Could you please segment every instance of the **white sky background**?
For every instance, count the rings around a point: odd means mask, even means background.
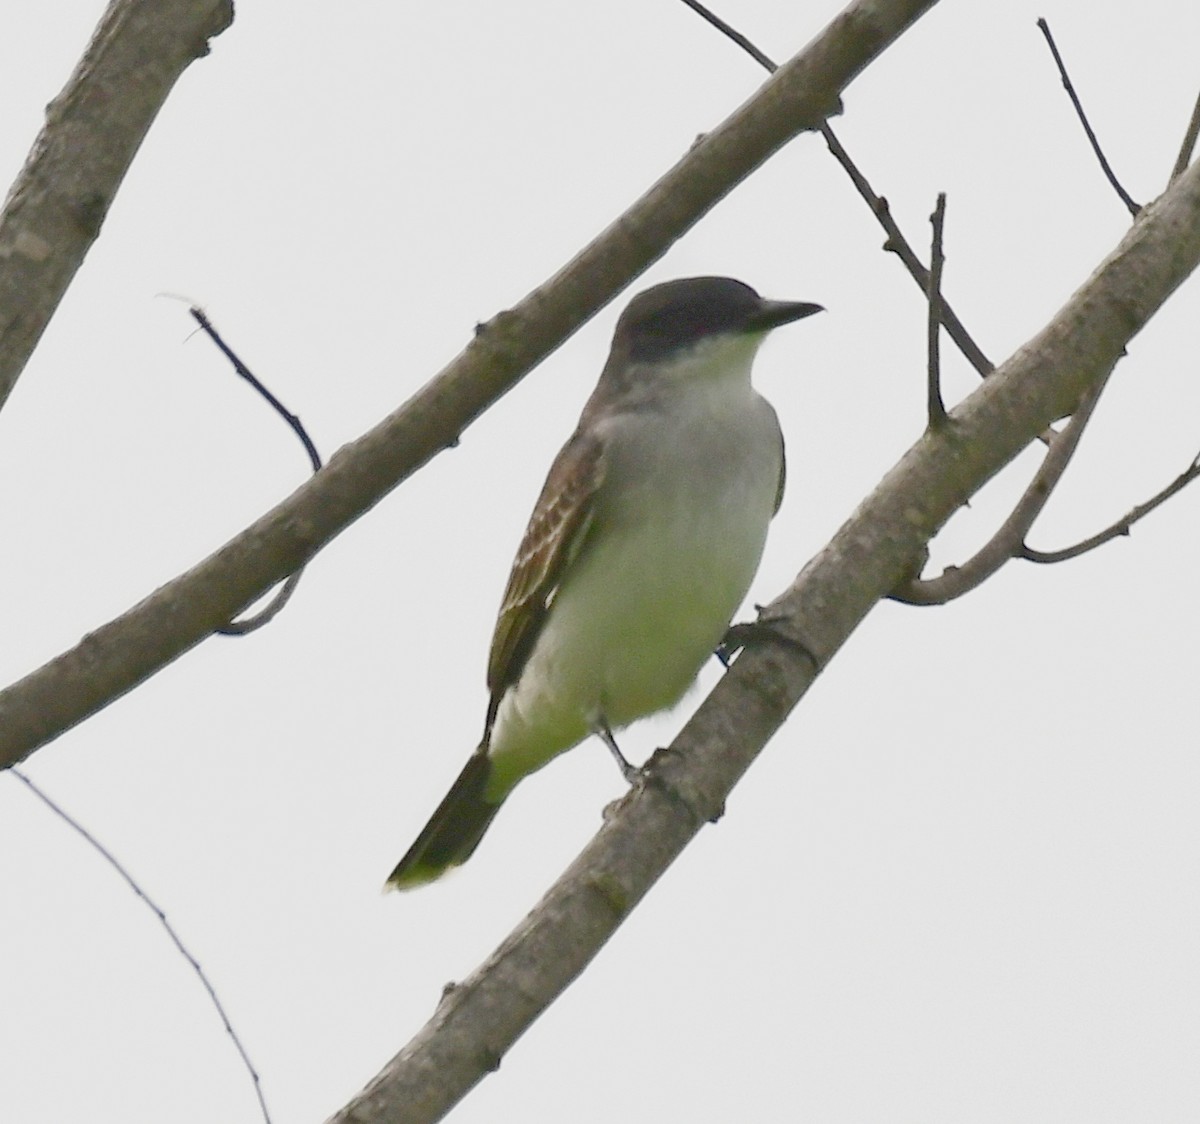
[[[459,1122],[527,1121],[1194,1121],[1200,1114],[1200,846],[1195,635],[1200,486],[1099,552],[1057,568],[1013,564],[977,592],[943,610],[881,605],[857,632],[728,803],[579,981],[451,1117]],[[0,420],[0,680],[17,678],[221,544],[305,478],[303,451],[161,291],[192,296],[330,455],[412,394],[467,342],[472,328],[546,278],[764,79],[755,64],[674,0],[335,5],[241,1],[235,23],[182,78],[139,154],[103,230]],[[321,1121],[361,1087],[430,1015],[442,985],[473,970],[586,842],[624,783],[598,743],[584,746],[522,785],[471,862],[443,885],[383,898],[378,889],[475,745],[483,719],[486,647],[510,558],[544,473],[601,367],[621,297],[438,458],[318,556],[280,620],[248,640],[213,639],[29,761],[28,772],[123,858],[209,971],[259,1069],[278,1124]],[[1162,190],[1196,93],[1200,8],[1190,0],[1062,0],[944,1],[850,88],[837,130],[924,254],[935,192],[948,191],[946,293],[996,361],[1037,331],[1118,240],[1129,221],[1088,151],[1034,20],[1048,17],[1112,162],[1141,202]],[[15,780],[0,777],[0,1118],[25,1124],[256,1121],[252,1088],[197,981],[140,902]],[[821,301],[829,313],[780,332],[759,357],[757,384],[777,404],[790,447],[790,487],[752,597],[776,595],[921,431],[925,316],[919,294],[819,138],[803,137],[742,186],[634,286],[701,272],[737,275],[772,297]],[[1133,344],[1033,545],[1063,546],[1111,521],[1180,472],[1200,445],[1200,290],[1192,280]],[[10,183],[102,10],[101,2],[26,3],[0,43],[0,181]],[[718,10],[781,61],[803,46],[842,5],[725,1]],[[936,542],[937,563],[958,561],[994,527],[1037,458],[1027,454]],[[671,738],[701,694],[626,733],[622,745],[637,759]],[[955,401],[977,381],[947,343],[946,394]]]

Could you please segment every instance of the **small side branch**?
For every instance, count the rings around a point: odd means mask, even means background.
[[[194,971],[208,995],[252,1082],[264,1124],[272,1124],[260,1077],[211,982],[198,961],[187,948],[164,912],[116,857],[86,828],[50,797],[21,770],[13,767],[8,770],[17,780],[50,811],[79,835],[117,874],[135,895],[156,917],[178,952]]]
[[[290,412],[276,396],[255,376],[221,336],[201,308],[194,305],[189,308],[190,314],[204,332],[229,361],[238,375],[249,383],[253,388],[291,428],[301,442],[308,456],[314,474],[321,469],[323,460],[298,416]],[[302,568],[288,576],[281,585],[275,597],[258,613],[248,618],[231,621],[215,630],[222,635],[242,636],[258,630],[273,620],[290,600],[303,573]]]
[[[938,578],[914,579],[891,593],[890,598],[906,604],[926,606],[945,604],[975,589],[1014,557],[1026,557],[1025,536],[1048,501],[1071,459],[1111,373],[1111,368],[1086,393],[1063,430],[1055,434],[1043,463],[1009,516],[989,541],[962,566],[947,568]]]
[[[1121,185],[1102,150],[1071,81],[1048,24],[1044,18],[1039,18],[1037,24],[1046,40],[1055,62],[1064,88],[1070,99],[1091,146],[1108,181],[1128,210],[1132,217],[1136,218],[1141,210],[1141,206],[1135,202]]]
[[[944,427],[948,419],[940,385],[941,280],[944,264],[943,237],[946,197],[945,193],[939,193],[934,211],[930,217],[932,228],[931,251],[931,265],[928,276],[927,291],[928,310],[927,331],[927,415],[929,428],[936,430]]]
[[[868,181],[841,144],[827,121],[819,129],[831,153],[843,168],[887,235],[884,245],[885,251],[894,252],[923,292],[927,292],[929,281],[928,271],[911,247],[892,215],[887,199],[875,193]],[[994,370],[994,365],[980,349],[948,302],[942,297],[942,324],[955,344],[981,377],[985,377]]]
[[[682,2],[745,51],[769,72],[774,73],[778,65],[763,52],[747,37],[738,31],[697,0],[682,0]]]
[[[1198,96],[1176,161],[1169,182],[1174,182],[1187,168],[1191,160],[1200,130],[1200,96]]]
[[[1090,551],[1118,537],[1128,535],[1132,526],[1184,488],[1200,476],[1200,453],[1197,454],[1188,468],[1163,489],[1148,500],[1130,510],[1125,516],[1100,532],[1072,546],[1055,551],[1043,552],[1024,546],[1019,555],[1022,559],[1041,564],[1051,564],[1072,559]]]
[[[254,389],[290,427],[304,446],[314,473],[322,468],[322,460],[315,446],[298,416],[290,412],[282,403],[249,369],[219,334],[203,310],[197,306],[191,306],[189,313],[215,345],[229,361],[238,375],[248,382]]]

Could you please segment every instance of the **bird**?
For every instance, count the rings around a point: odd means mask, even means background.
[[[824,310],[818,303],[769,301],[738,279],[710,276],[668,280],[636,295],[618,318],[608,359],[573,432],[554,460],[515,556],[494,630],[487,667],[488,702],[482,740],[416,840],[388,877],[386,888],[406,890],[431,882],[469,859],[508,795],[521,780],[594,734],[606,742],[631,784],[639,774],[620,753],[613,731],[678,703],[723,638],[758,569],[770,522],[781,504],[785,479],[784,441],[775,410],[751,385],[751,363],[770,331]]]

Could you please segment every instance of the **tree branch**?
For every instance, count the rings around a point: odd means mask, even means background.
[[[884,250],[895,253],[924,293],[928,291],[928,272],[916,255],[892,216],[887,200],[876,194],[863,174],[843,147],[826,119],[821,124],[819,130],[830,152],[842,167],[887,234]],[[977,345],[943,295],[941,299],[941,317],[943,326],[964,355],[981,377],[990,374],[994,366]],[[748,38],[697,0],[681,1],[748,54],[771,74],[775,72],[777,64]]]
[[[229,26],[233,17],[232,0],[112,0],[65,89],[47,108],[47,120],[7,198],[0,220],[0,404],[2,408],[54,311],[99,232],[112,201],[146,133],[181,73],[193,60],[209,53],[208,41]]]
[[[543,286],[481,328],[467,348],[415,396],[363,436],[337,453],[320,473],[212,555],[79,643],[0,693],[0,768],[14,763],[128,691],[204,639],[285,576],[303,566],[321,548],[443,448],[456,444],[464,428],[659,256],[742,179],[799,132],[815,128],[849,82],[937,0],[854,0],[797,56],[777,72],[748,102],[702,139],[632,207]]]
[[[252,372],[221,336],[204,311],[193,304],[188,311],[200,328],[232,366],[236,374],[249,384],[252,388],[290,428],[301,443],[309,459],[313,473],[319,472],[324,463],[315,445],[299,417],[287,409],[283,404]],[[304,571],[298,570],[289,575],[280,586],[269,603],[251,617],[232,620],[216,630],[220,635],[240,637],[249,635],[272,622],[291,600]]]
[[[1046,41],[1059,73],[1061,82],[1071,102],[1092,149],[1108,182],[1126,207],[1132,217],[1136,218],[1141,208],[1140,204],[1135,202],[1121,184],[1106,157],[1092,128],[1071,80],[1048,24],[1044,18],[1039,18],[1036,22]]]
[[[699,15],[707,22],[731,40],[770,73],[774,73],[778,65],[749,39],[697,0],[682,0],[683,3]]]
[[[785,593],[765,609],[764,617],[787,643],[764,639],[742,653],[667,751],[656,753],[647,781],[630,791],[571,867],[482,967],[448,992],[431,1020],[358,1097],[331,1119],[331,1124],[415,1124],[440,1119],[500,1059],[543,1009],[575,979],[687,842],[723,807],[728,793],[805,693],[817,673],[805,650],[824,667],[874,605],[910,571],[929,540],[957,508],[1056,419],[1065,416],[1112,369],[1125,346],[1200,261],[1200,169],[1197,164],[1144,211],[1119,245],[1047,326],[950,413],[953,424],[924,434]]]
[[[195,974],[206,992],[250,1079],[265,1124],[273,1124],[266,1100],[261,1079],[210,978],[160,906],[145,890],[124,864],[90,831],[20,770],[14,767],[9,774],[24,785],[28,791],[52,813],[81,837],[94,853],[98,854],[121,879],[138,900],[155,916],[177,951]]]
[[[821,134],[834,158],[839,162],[887,235],[884,245],[886,251],[895,253],[922,291],[926,293],[928,286],[928,271],[913,250],[891,213],[888,201],[874,192],[870,184],[841,144],[826,121],[821,127]],[[955,344],[981,377],[989,375],[995,366],[981,350],[943,295],[942,300],[942,323]]]
[[[1127,514],[1105,529],[1074,545],[1054,551],[1039,551],[1023,545],[1018,555],[1022,559],[1041,564],[1051,564],[1069,560],[1088,552],[1118,537],[1128,535],[1133,525],[1149,514],[1200,476],[1200,452],[1185,471],[1147,501],[1134,507]]]

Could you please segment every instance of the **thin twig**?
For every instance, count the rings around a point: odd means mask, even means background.
[[[1044,36],[1057,66],[1062,83],[1075,109],[1077,115],[1104,173],[1110,184],[1127,208],[1131,216],[1136,218],[1141,210],[1141,206],[1132,199],[1118,180],[1103,152],[1076,93],[1047,22],[1044,18],[1038,18],[1037,25]]]
[[[271,1118],[265,1099],[260,1077],[212,984],[198,961],[187,948],[161,908],[144,890],[118,859],[90,832],[50,797],[21,770],[13,766],[9,772],[52,812],[83,838],[92,849],[100,855],[157,918],[180,954],[191,966],[208,994],[251,1079],[265,1124],[271,1124]]]
[[[893,217],[887,200],[874,192],[867,180],[841,144],[828,123],[824,122],[819,129],[831,153],[843,168],[887,235],[884,245],[885,251],[894,252],[923,292],[928,292],[928,271],[911,247]],[[942,323],[955,344],[981,377],[985,377],[994,370],[994,365],[980,349],[943,295],[942,302]]]
[[[772,74],[777,68],[777,64],[764,53],[747,37],[739,32],[697,0],[681,0],[686,5],[748,53],[761,65]]]
[[[314,473],[322,467],[321,457],[298,416],[290,412],[280,401],[250,370],[222,338],[202,309],[194,305],[189,308],[190,314],[222,353],[228,359],[238,375],[247,381],[290,426],[304,446]]]
[[[1185,171],[1191,160],[1198,136],[1200,136],[1200,95],[1198,95],[1180,151],[1170,177],[1170,183]]]
[[[289,411],[275,395],[256,377],[223,339],[202,309],[192,304],[189,311],[200,327],[229,361],[237,374],[248,382],[260,396],[264,398],[277,414],[285,420],[304,446],[314,474],[322,467],[321,457],[299,417]],[[258,613],[250,617],[231,621],[217,629],[220,634],[230,636],[241,636],[249,634],[270,623],[287,604],[295,590],[303,572],[302,568],[287,577],[272,600]]]
[[[909,244],[891,214],[887,200],[876,194],[844,148],[826,120],[821,122],[819,129],[830,151],[846,172],[861,196],[866,202],[886,233],[885,250],[896,254],[924,293],[928,288],[928,272]],[[942,297],[942,323],[954,343],[981,376],[989,375],[995,367],[974,341],[957,315]],[[685,4],[746,52],[771,73],[777,65],[747,37],[696,0],[681,0]]]
[[[1128,535],[1132,526],[1200,476],[1200,452],[1186,470],[1152,498],[1130,510],[1126,515],[1102,531],[1070,547],[1048,552],[1040,551],[1024,546],[1017,557],[1040,564],[1051,564],[1075,558],[1108,542],[1115,538]]]
[[[927,419],[930,429],[939,429],[947,423],[947,414],[941,390],[940,353],[941,297],[941,281],[944,264],[943,238],[946,198],[945,192],[938,194],[935,209],[930,218],[932,229],[930,267],[927,288],[928,315],[927,322]]]
[[[982,548],[961,566],[949,567],[938,577],[927,579],[913,579],[891,593],[890,598],[907,604],[926,606],[945,604],[975,589],[1014,557],[1026,557],[1024,539],[1030,528],[1045,506],[1069,463],[1111,373],[1111,369],[1100,377],[1084,395],[1064,429],[1055,435],[1048,453],[1008,518]]]

